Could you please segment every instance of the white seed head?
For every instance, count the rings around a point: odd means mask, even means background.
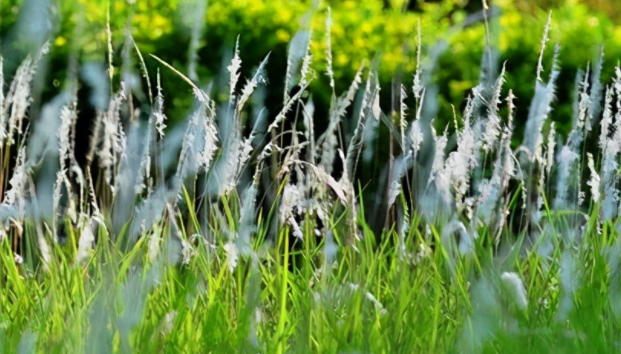
[[[523,283],[521,279],[517,273],[511,272],[504,272],[501,276],[502,283],[504,285],[517,306],[520,310],[524,310],[528,307],[528,303],[527,294]]]
[[[238,250],[236,245],[232,242],[229,242],[223,246],[226,253],[228,266],[231,273],[234,271],[237,265],[238,261]]]
[[[229,66],[226,67],[230,75],[230,92],[229,94],[230,100],[232,103],[235,96],[235,88],[237,84],[240,75],[239,71],[241,67],[242,62],[239,56],[239,38],[238,36],[236,43],[234,55]]]
[[[598,203],[600,199],[600,177],[598,173],[595,168],[594,163],[593,155],[589,152],[587,152],[588,162],[588,167],[590,171],[591,176],[588,182],[587,180],[587,185],[591,187],[591,192],[592,198],[594,203]]]
[[[79,240],[77,254],[76,252],[75,264],[79,265],[84,261],[90,258],[93,248],[95,240],[95,236],[93,232],[92,225],[92,220],[86,215],[83,214],[79,217],[82,221],[82,229]]]

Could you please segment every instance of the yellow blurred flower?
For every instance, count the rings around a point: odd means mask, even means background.
[[[276,36],[279,42],[287,42],[289,41],[291,36],[290,35],[287,31],[281,28],[276,31]]]
[[[55,46],[62,47],[60,46],[64,46],[67,42],[67,40],[66,38],[62,36],[58,36],[54,42]]]

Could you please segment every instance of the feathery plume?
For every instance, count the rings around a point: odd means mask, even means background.
[[[238,251],[237,247],[234,242],[230,242],[224,245],[224,249],[226,253],[227,262],[229,270],[232,273],[236,267],[238,262]]]
[[[4,133],[4,125],[0,134],[0,143],[4,144],[4,139],[8,138],[11,144],[15,143],[14,134],[22,134],[23,126],[23,119],[25,118],[26,112],[32,100],[31,95],[31,82],[35,73],[35,69],[32,63],[32,59],[28,56],[18,68],[5,99],[3,116],[8,116],[8,131]]]
[[[202,149],[199,153],[198,158],[198,165],[202,167],[205,172],[208,172],[211,166],[214,157],[218,149],[218,144],[219,142],[217,128],[214,121],[215,117],[211,115],[207,115],[206,118],[201,118],[203,125],[203,144]],[[213,113],[216,109],[212,107],[209,111]],[[212,105],[216,103],[211,101]]]
[[[331,103],[329,123],[327,129],[317,140],[317,148],[321,150],[321,157],[320,164],[329,176],[332,172],[338,143],[337,136],[337,130],[342,117],[345,116],[347,108],[350,106],[358,89],[362,79],[362,73],[364,66],[361,65],[356,74],[346,94],[338,99],[333,98]]]
[[[470,173],[471,169],[478,165],[475,153],[478,145],[472,128],[469,121],[469,116],[466,116],[463,129],[458,137],[458,147],[456,151],[450,153],[445,163],[446,176],[455,190],[455,198],[458,208],[464,208],[463,200],[468,190],[470,183]]]
[[[415,159],[418,152],[423,142],[424,136],[420,124],[420,120],[417,120],[413,122],[410,127],[409,138],[411,144],[410,148]]]
[[[158,68],[157,77],[157,94],[155,102],[155,107],[153,115],[155,116],[155,125],[160,138],[160,139],[164,139],[164,130],[166,127],[165,120],[166,122],[166,117],[163,111],[164,103],[164,98],[162,92],[162,88],[160,80],[160,73]]]
[[[587,156],[588,160],[587,164],[590,171],[591,177],[587,183],[587,185],[591,187],[591,192],[592,198],[594,203],[598,203],[600,199],[600,177],[595,168],[594,164],[593,155],[589,152],[587,152]]]
[[[557,59],[559,54],[560,48],[556,45],[551,75],[547,84],[544,84],[538,80],[535,86],[535,95],[532,100],[525,128],[529,133],[524,136],[522,146],[525,147],[530,155],[531,162],[533,162],[537,155],[536,152],[540,151],[540,147],[542,140],[541,130],[552,109],[551,105],[555,97],[555,85],[559,72],[556,67]]]
[[[0,114],[4,116],[1,121],[3,123],[0,129],[0,145],[4,145],[4,141],[7,137],[12,145],[15,143],[15,134],[21,135],[23,132],[23,122],[26,116],[26,112],[32,101],[31,90],[31,84],[37,69],[37,66],[42,57],[48,53],[50,43],[46,42],[34,60],[29,55],[20,65],[10,86],[6,97],[4,97],[4,106],[0,108],[3,111]],[[8,116],[8,132],[5,131],[4,120]]]
[[[106,114],[103,112],[97,112],[92,133],[90,137],[89,146],[89,150],[87,156],[87,160],[89,167],[93,161],[94,157],[97,152],[98,155],[100,139],[102,124],[103,116]]]
[[[242,90],[241,96],[237,104],[237,111],[240,112],[248,99],[260,83],[266,83],[267,81],[265,71],[265,67],[269,58],[270,54],[268,54],[261,63],[259,67],[256,71],[252,79],[248,81]]]
[[[545,51],[546,44],[548,40],[549,31],[550,29],[552,12],[550,10],[547,21],[545,26],[544,33],[541,43],[541,47],[537,68],[537,80],[538,82],[542,82],[542,80],[541,75],[544,70],[542,62],[543,60],[543,55]]]
[[[298,101],[301,98],[307,87],[308,86],[302,86],[296,94],[292,97],[288,98],[283,108],[275,118],[273,122],[268,126],[267,132],[270,133],[279,126],[282,121],[286,118],[286,114],[290,111],[294,103]]]
[[[401,141],[405,141],[405,135],[404,130],[407,125],[406,116],[407,106],[405,102],[407,95],[405,87],[402,83],[401,85],[400,90],[400,111],[399,122],[401,137]]]
[[[156,56],[151,54],[151,58],[152,57],[172,71],[176,74],[192,87],[194,94],[198,101],[202,103],[208,109],[212,109],[213,105],[210,102],[212,101],[210,97],[202,90],[197,86],[194,83],[191,79],[184,75],[172,66]],[[209,114],[216,114],[212,110]]]
[[[108,3],[106,14],[106,29],[107,41],[108,57],[108,61],[109,69],[108,67],[109,82],[112,83],[113,79],[114,70],[113,65],[113,55],[112,38],[112,34],[110,24],[110,6]]]
[[[513,130],[513,121],[516,108],[515,107],[515,97],[513,93],[512,89],[509,89],[509,92],[506,99],[508,108],[508,118],[507,125],[509,129]]]
[[[591,100],[589,95],[587,91],[589,87],[588,79],[588,75],[585,75],[582,85],[583,90],[580,96],[578,117],[577,126],[578,128],[582,129],[589,120],[590,122],[590,117],[586,117],[590,114],[588,109],[590,104],[591,104]]]
[[[188,265],[196,253],[191,243],[184,239],[180,233],[176,236],[181,240],[182,249],[181,250],[182,260],[182,264],[184,265]]]
[[[445,129],[442,136],[437,136],[435,129],[432,128],[432,134],[435,141],[435,149],[434,158],[430,175],[429,179],[427,183],[428,185],[435,180],[436,176],[437,175],[442,173],[443,168],[445,161],[445,152],[446,146],[448,142],[447,133],[448,125]]]
[[[72,102],[71,106],[62,106],[60,116],[61,124],[58,132],[59,146],[59,150],[60,166],[61,170],[66,168],[68,166],[66,164],[72,154],[71,142],[72,138],[71,133],[71,127],[77,116],[76,107],[76,102]]]
[[[374,97],[372,105],[372,113],[373,117],[377,120],[379,120],[380,115],[382,112],[381,113],[380,102],[380,92],[381,88],[380,88],[379,84],[376,84],[375,96]]]
[[[372,119],[370,118],[378,119],[381,112],[379,108],[379,84],[377,81],[377,72],[370,72],[363,97],[361,108],[357,123],[352,136],[347,150],[345,162],[344,181],[351,182],[354,177],[361,148],[363,144],[363,139],[365,131],[365,125]]]
[[[262,162],[259,160],[253,179],[253,183],[250,184],[242,194],[242,206],[240,211],[239,226],[237,230],[236,241],[236,245],[237,249],[241,255],[248,255],[252,252],[251,239],[251,234],[256,231],[256,226],[254,226],[256,215],[256,199],[258,191],[257,187],[261,170],[260,167]]]
[[[416,70],[413,81],[413,85],[412,90],[416,99],[420,99],[424,88],[422,81],[421,55],[421,46],[422,42],[421,31],[421,22],[419,18],[417,29],[417,55]]]
[[[287,63],[283,100],[284,105],[290,101],[289,93],[291,89],[295,84],[293,75],[299,68],[300,62],[307,56],[310,43],[310,31],[298,31],[289,43]]]
[[[6,191],[3,203],[7,205],[17,205],[20,211],[23,210],[25,202],[25,194],[27,189],[28,177],[25,164],[26,158],[26,149],[23,145],[18,151],[17,160],[13,173],[9,181],[10,189]]]
[[[326,73],[330,80],[330,85],[334,94],[335,87],[333,67],[333,63],[331,45],[331,32],[332,20],[331,13],[331,9],[328,5],[327,12],[327,16],[325,24],[326,28],[326,51],[327,71]]]
[[[314,73],[311,68],[312,59],[312,55],[310,51],[310,48],[312,36],[312,31],[309,31],[309,35],[308,42],[305,54],[302,61],[301,73],[301,77],[299,85],[303,87],[307,86],[309,81],[313,77]]]
[[[401,180],[410,162],[411,157],[410,153],[397,159],[394,164],[394,170],[389,190],[388,203],[388,209],[393,205],[401,190]]]
[[[161,247],[162,233],[163,231],[160,226],[159,223],[155,223],[153,226],[152,232],[150,233],[148,243],[148,257],[150,262],[154,262],[157,258],[160,253]],[[146,233],[146,221],[142,219],[141,226],[141,233],[144,234]]]
[[[119,91],[111,101],[107,111],[102,117],[103,133],[102,144],[101,149],[97,150],[100,161],[100,167],[104,170],[106,182],[112,186],[112,177],[118,161],[125,148],[125,136],[120,119],[120,112],[122,104],[126,99],[124,84]]]
[[[304,133],[306,141],[308,141],[310,145],[307,152],[308,156],[308,159],[311,164],[315,164],[315,144],[316,144],[314,132],[313,116],[314,114],[315,106],[311,96],[308,101],[304,106],[302,111],[303,117],[303,121],[305,129]]]
[[[611,132],[610,128],[612,124],[612,108],[611,110],[612,103],[613,91],[612,87],[607,87],[606,89],[604,105],[604,110],[601,122],[600,123],[601,128],[600,133],[599,142],[599,146],[602,151],[605,150],[608,138]]]
[[[576,162],[579,156],[569,148],[566,144],[560,151],[558,159],[558,171],[556,193],[554,204],[554,208],[565,208],[567,204],[568,185],[570,176]]]
[[[54,230],[56,230],[56,223],[59,212],[61,193],[63,183],[65,176],[66,170],[59,170],[56,174],[56,179],[54,184],[53,199],[53,213],[54,217],[53,220]]]
[[[546,163],[545,167],[545,171],[548,176],[550,175],[551,169],[554,162],[555,150],[555,124],[553,121],[550,126],[549,135],[548,133],[547,155]]]
[[[201,168],[207,171],[211,160],[210,149],[206,149],[212,142],[209,131],[211,124],[209,120],[205,115],[205,111],[200,107],[190,116],[187,125],[183,139],[177,167],[176,175],[178,192],[180,192],[184,180],[198,172]]]
[[[295,219],[295,217],[302,208],[302,193],[299,188],[299,187],[293,184],[287,184],[283,190],[281,203],[279,211],[281,224],[288,223],[293,229],[293,235],[299,238],[303,238],[303,234],[300,229],[299,225]]]
[[[501,128],[501,123],[499,115],[499,106],[501,103],[501,93],[502,87],[505,81],[505,64],[504,64],[501,72],[495,83],[494,90],[489,104],[488,115],[485,125],[485,130],[483,133],[482,142],[483,140],[482,148],[485,152],[494,150],[496,142],[500,134]]]
[[[588,109],[588,119],[585,126],[586,131],[591,131],[594,122],[599,119],[602,111],[602,107],[601,103],[602,99],[602,95],[604,88],[600,81],[604,58],[604,49],[602,45],[597,62],[593,67],[590,80],[591,82],[591,88],[589,92],[590,103]]]
[[[485,225],[491,225],[494,212],[498,209],[501,198],[508,185],[509,180],[514,174],[514,168],[512,152],[510,147],[512,131],[508,126],[504,131],[501,138],[500,146],[494,166],[492,177],[489,180],[485,179],[480,182],[478,186],[479,192],[477,199],[476,212],[475,217]],[[505,216],[500,214],[498,222],[501,223]]]
[[[528,303],[527,294],[523,283],[521,279],[517,273],[511,272],[505,272],[501,275],[501,279],[504,287],[508,290],[510,295],[517,306],[520,310],[524,310],[528,307]]]
[[[80,216],[82,227],[82,229],[78,244],[78,249],[75,258],[75,264],[78,265],[89,258],[91,254],[95,240],[95,238],[92,227],[93,221],[87,215],[83,214]]]
[[[617,187],[617,173],[619,166],[617,158],[619,151],[618,137],[608,140],[605,148],[603,152],[603,157],[601,171],[602,176],[600,184],[603,191],[603,197],[601,210],[603,221],[609,221],[616,217],[618,213],[619,191]],[[618,129],[615,133],[615,136],[621,135]]]
[[[230,85],[229,83],[230,88],[229,99],[232,104],[235,97],[235,88],[237,84],[240,75],[239,71],[241,67],[242,62],[239,56],[239,37],[238,35],[236,42],[234,55],[229,66],[227,66],[227,69],[230,74]]]
[[[151,171],[151,142],[152,138],[154,125],[154,117],[155,116],[151,115],[148,121],[147,126],[144,137],[144,141],[142,145],[142,154],[140,162],[140,166],[138,172],[134,189],[135,194],[140,194],[146,188],[148,193],[150,193],[152,188]]]
[[[240,175],[250,157],[253,150],[251,143],[255,135],[251,134],[250,136],[242,141],[238,138],[234,139],[232,144],[229,146],[230,154],[227,158],[225,163],[223,183],[221,184],[220,195],[226,195],[232,191],[237,186]]]

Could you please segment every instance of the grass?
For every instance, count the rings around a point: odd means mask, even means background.
[[[514,248],[495,255],[481,238],[475,242],[475,253],[460,257],[454,245],[441,243],[441,231],[432,226],[429,233],[414,219],[406,241],[407,260],[399,259],[395,231],[385,232],[377,244],[365,223],[359,220],[365,236],[355,251],[352,247],[339,247],[338,255],[329,264],[329,241],[309,242],[297,251],[289,252],[289,230],[283,227],[276,242],[268,246],[258,239],[253,246],[264,251],[259,260],[240,260],[231,272],[222,244],[198,243],[188,264],[177,264],[169,224],[148,235],[152,238],[158,231],[168,241],[155,259],[149,262],[146,234],[129,252],[122,252],[101,229],[97,246],[86,264],[75,264],[67,253],[76,252],[75,242],[52,250],[55,256],[45,272],[28,260],[20,266],[14,263],[8,242],[2,242],[2,345],[5,351],[46,352],[327,352],[528,352],[609,352],[618,350],[615,338],[618,331],[619,297],[618,261],[619,243],[606,225],[602,235],[592,232],[574,247],[563,250],[554,234],[541,235],[540,245],[527,251],[519,250],[519,239]],[[523,279],[529,305],[521,310],[513,298],[515,290],[501,280],[501,273],[514,270]],[[546,242],[553,243],[553,249],[548,256],[541,254]],[[339,244],[341,235],[334,233],[335,242]]]
[[[482,78],[454,127],[438,136],[433,128],[435,90],[430,63],[418,63],[410,102],[404,85],[399,85],[400,110],[387,116],[380,107],[375,65],[361,70],[353,84],[339,97],[334,90],[327,132],[315,139],[312,101],[302,94],[314,78],[309,31],[296,36],[296,53],[289,55],[286,89],[299,85],[299,92],[285,92],[281,111],[267,115],[254,91],[265,89],[264,62],[239,90],[239,52],[226,69],[231,79],[221,98],[160,59],[154,58],[188,82],[197,100],[184,124],[166,129],[162,82],[151,85],[143,56],[128,37],[127,48],[134,49],[149,92],[148,120],[135,113],[132,92],[141,88],[121,85],[94,119],[89,146],[76,148],[76,121],[84,118],[77,108],[76,82],[41,110],[41,117],[27,119],[31,82],[42,53],[23,62],[7,92],[0,96],[1,137],[0,274],[0,352],[91,353],[167,352],[202,353],[259,353],[566,352],[619,352],[618,334],[621,317],[620,240],[618,236],[618,166],[621,116],[613,104],[621,101],[621,72],[611,87],[600,84],[598,66],[579,74],[574,129],[567,140],[556,135],[547,115],[552,106],[557,66],[553,61],[547,83],[542,77],[543,63],[537,69],[536,92],[527,124],[530,133],[517,148],[513,148],[513,94],[503,89],[504,76],[485,58]],[[357,178],[359,169],[381,164],[375,191]],[[391,148],[388,158],[373,150],[386,139]],[[88,156],[84,165],[76,158],[85,151]],[[107,78],[103,70],[86,74]],[[384,140],[378,129],[389,131]]]

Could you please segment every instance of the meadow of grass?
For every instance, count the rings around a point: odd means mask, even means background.
[[[410,82],[393,87],[398,104],[388,115],[381,110],[375,63],[362,67],[347,91],[336,92],[331,72],[332,48],[327,37],[327,73],[314,72],[310,47],[311,31],[300,31],[291,41],[281,111],[268,113],[261,104],[262,91],[270,89],[263,71],[269,56],[257,67],[255,75],[242,82],[239,72],[242,63],[237,50],[225,70],[228,77],[223,100],[156,57],[140,53],[128,36],[123,60],[138,63],[144,85],[128,64],[114,67],[85,66],[80,74],[95,88],[89,102],[96,111],[90,131],[78,131],[77,77],[70,77],[65,89],[31,116],[33,78],[46,48],[23,62],[10,82],[0,75],[0,189],[0,353],[163,353],[339,353],[618,352],[621,348],[618,337],[621,314],[621,242],[619,234],[619,153],[621,149],[621,68],[612,84],[600,83],[602,57],[576,76],[573,128],[568,138],[556,134],[548,113],[553,109],[557,63],[543,61],[549,27],[544,28],[539,66],[533,69],[534,95],[528,117],[514,117],[514,94],[504,84],[505,69],[490,46],[482,59],[481,78],[461,114],[455,113],[451,126],[434,129],[437,87],[431,79],[437,54],[445,49],[440,41],[427,54],[418,49],[418,66]],[[195,107],[182,124],[167,128],[165,86],[158,73],[146,72],[145,60],[152,60],[186,80],[195,97]],[[317,75],[327,75],[332,99],[326,132],[314,131],[314,104],[304,91]],[[360,165],[369,160],[382,161],[384,171],[372,192],[356,178]],[[134,106],[133,94],[146,96],[150,107]],[[377,153],[377,143],[385,141],[391,146],[387,157]],[[516,123],[526,125],[524,137],[512,134]],[[88,132],[89,145],[76,147],[76,141]],[[377,140],[382,129],[389,138]]]

